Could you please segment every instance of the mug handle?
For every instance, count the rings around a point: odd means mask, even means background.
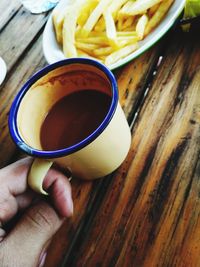
[[[35,191],[44,195],[48,195],[48,193],[42,187],[44,179],[48,171],[52,165],[53,163],[53,161],[38,158],[33,161],[30,171],[28,175],[28,185]]]

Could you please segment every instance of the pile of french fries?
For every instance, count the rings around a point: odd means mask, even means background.
[[[135,51],[139,46],[139,41],[144,39],[160,22],[164,17],[168,11],[174,0],[72,0],[71,4],[67,3],[66,8],[61,10],[55,9],[53,13],[53,21],[57,42],[62,46],[64,55],[68,58],[75,57],[86,57],[95,59],[103,63],[108,66],[110,66]]]

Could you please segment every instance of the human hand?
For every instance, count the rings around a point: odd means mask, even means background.
[[[49,192],[54,208],[45,200],[27,187],[27,174],[32,161],[30,158],[26,158],[10,165],[0,170],[0,267],[34,267],[41,265],[42,255],[45,255],[45,250],[51,238],[61,225],[65,217],[71,216],[73,212],[73,204],[71,196],[71,188],[68,179],[61,173],[51,168],[46,176],[43,185],[44,189]],[[19,210],[24,210],[23,214],[11,230],[7,233],[5,232],[6,224],[16,215],[21,211]]]

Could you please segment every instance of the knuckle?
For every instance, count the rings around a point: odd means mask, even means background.
[[[14,197],[10,194],[9,194],[8,190],[4,185],[0,190],[0,225],[1,223],[3,224],[7,221],[14,215],[17,210],[17,204]]]
[[[27,218],[33,227],[39,228],[41,230],[45,229],[45,232],[47,229],[52,230],[53,230],[58,223],[59,219],[55,211],[47,204],[42,204],[35,206],[27,212]]]
[[[3,201],[5,202],[1,202],[0,205],[0,221],[3,225],[9,218],[10,220],[10,218],[17,208],[15,204],[14,206],[15,203],[11,203],[14,205],[10,205],[9,201]]]
[[[5,219],[6,221],[7,213],[7,209],[5,208],[6,207],[1,205],[0,208],[0,222],[3,223],[4,223]]]

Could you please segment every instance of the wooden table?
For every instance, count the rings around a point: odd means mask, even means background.
[[[196,30],[184,35],[177,26],[155,46],[143,55],[114,72],[118,80],[120,100],[132,130],[132,143],[130,151],[125,161],[117,171],[110,176],[91,182],[72,180],[73,196],[75,208],[74,216],[65,222],[52,241],[46,261],[45,267],[69,266],[92,267],[102,266],[147,267],[200,267],[200,261],[200,88],[200,30]],[[44,58],[42,50],[42,33],[49,14],[32,15],[22,7],[18,0],[1,0],[0,7],[0,54],[5,59],[8,69],[6,80],[0,88],[0,167],[4,166],[23,156],[16,148],[9,135],[7,122],[10,106],[15,95],[26,80],[35,72],[47,64]]]

